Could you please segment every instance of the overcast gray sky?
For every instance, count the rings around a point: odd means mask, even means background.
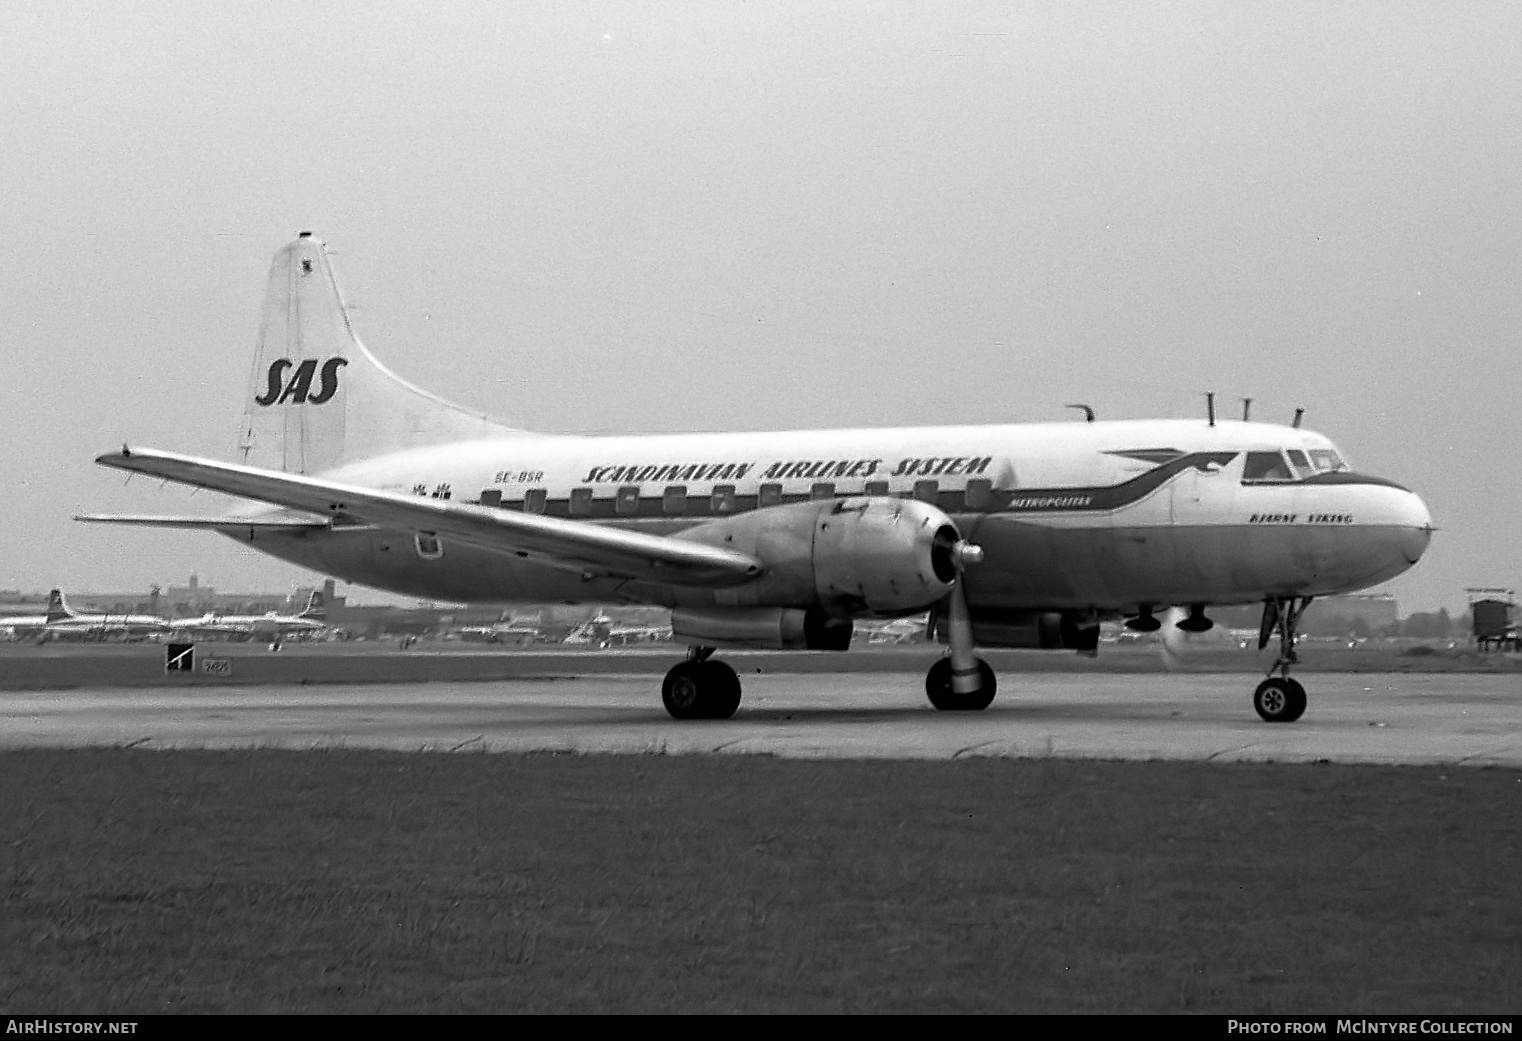
[[[131,590],[199,575],[221,589],[282,588],[313,577],[211,535],[90,528],[67,519],[80,510],[181,512],[218,503],[95,468],[92,457],[125,441],[231,459],[270,255],[300,228],[325,236],[365,343],[407,378],[522,425],[573,432],[1064,420],[1064,402],[1090,401],[1104,418],[1199,415],[1208,389],[1233,413],[1252,395],[1255,418],[1288,420],[1297,405],[1362,468],[1406,482],[1425,496],[1442,530],[1422,564],[1391,586],[1406,610],[1462,606],[1466,584],[1522,585],[1517,336],[1522,326],[1522,4],[1494,2],[955,3],[406,3],[10,3],[0,5],[0,318],[4,334],[0,587]]]

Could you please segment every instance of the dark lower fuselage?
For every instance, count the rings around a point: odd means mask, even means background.
[[[966,574],[966,592],[974,608],[1127,609],[1140,604],[1246,603],[1274,596],[1316,596],[1367,588],[1400,574],[1420,557],[1428,536],[1421,528],[1400,525],[1294,524],[1173,525],[1152,527],[1056,526],[999,514],[952,515],[964,535],[985,550],[984,562]],[[422,598],[468,602],[632,602],[691,607],[715,605],[713,591],[580,576],[576,573],[444,541],[425,556],[410,534],[376,529],[336,530],[293,535],[262,533],[238,540],[279,558],[346,580]],[[670,521],[628,522],[626,526],[665,533],[684,526]]]

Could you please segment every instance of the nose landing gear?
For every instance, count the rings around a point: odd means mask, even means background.
[[[975,654],[975,640],[963,582],[964,566],[982,561],[982,549],[959,541],[955,547],[958,575],[947,599],[947,655],[932,666],[926,677],[926,693],[933,707],[942,711],[980,711],[992,704],[996,691],[996,677],[991,667]]]
[[[1306,709],[1307,699],[1305,688],[1290,676],[1291,667],[1299,661],[1296,649],[1298,623],[1312,598],[1284,597],[1265,600],[1258,645],[1262,651],[1277,632],[1280,643],[1279,655],[1269,670],[1269,677],[1258,685],[1253,695],[1253,706],[1263,720],[1273,723],[1288,723],[1299,719]]]

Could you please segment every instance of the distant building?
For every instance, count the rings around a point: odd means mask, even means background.
[[[1514,590],[1489,587],[1468,589],[1474,638],[1479,649],[1517,650],[1522,642],[1514,616],[1516,603]]]

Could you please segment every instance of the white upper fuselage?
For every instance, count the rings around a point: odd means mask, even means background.
[[[1155,420],[1149,421],[588,437],[525,434],[397,452],[346,465],[325,475],[345,483],[669,534],[722,517],[805,499],[868,495],[920,499],[940,506],[987,558],[965,576],[970,601],[981,607],[1130,610],[1141,604],[1247,602],[1274,596],[1322,595],[1365,588],[1396,575],[1418,560],[1430,536],[1430,515],[1418,496],[1388,481],[1348,472],[1328,439],[1311,431],[1259,423]],[[615,583],[593,590],[576,574],[390,533],[336,531],[316,536],[260,538],[259,548],[354,580],[425,595],[471,600],[627,599],[686,606],[714,603],[711,593]]]

